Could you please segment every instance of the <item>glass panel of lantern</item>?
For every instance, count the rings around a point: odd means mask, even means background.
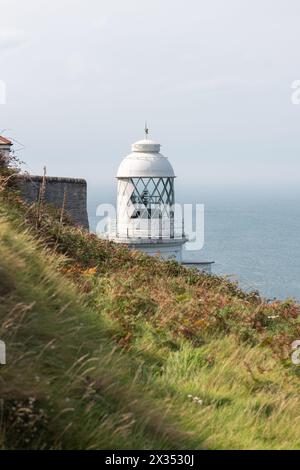
[[[129,204],[135,206],[135,211],[131,218],[153,218],[164,217],[169,218],[173,211],[174,199],[174,178],[131,178],[131,183],[133,190],[131,194]]]

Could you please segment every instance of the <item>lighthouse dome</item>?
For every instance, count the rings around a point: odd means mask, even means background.
[[[117,178],[154,177],[169,177],[174,178],[175,176],[172,166],[167,158],[160,153],[160,144],[152,140],[145,139],[137,142],[132,145],[132,153],[125,158],[124,158],[119,167],[117,174]]]

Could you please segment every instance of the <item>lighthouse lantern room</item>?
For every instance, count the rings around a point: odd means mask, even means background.
[[[108,237],[118,243],[125,243],[128,247],[146,252],[151,255],[159,255],[163,258],[181,260],[182,247],[187,240],[185,236],[183,218],[179,223],[175,221],[175,201],[174,184],[175,176],[174,171],[168,159],[160,153],[160,144],[148,139],[148,131],[146,127],[146,138],[137,142],[132,145],[132,152],[121,162],[117,174],[117,220],[111,221]]]

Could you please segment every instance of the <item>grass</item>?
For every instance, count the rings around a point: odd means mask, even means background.
[[[134,382],[133,367],[122,352],[115,344],[109,341],[108,328],[96,313],[84,306],[80,295],[68,281],[55,271],[56,260],[44,249],[36,246],[27,234],[16,234],[7,223],[2,222],[0,230],[2,242],[0,248],[1,270],[1,299],[0,314],[1,322],[0,337],[7,343],[7,366],[1,368],[0,384],[2,405],[1,422],[1,444],[3,448],[118,448],[173,447],[181,433],[166,423],[164,418],[153,407],[151,393],[146,394]]]
[[[8,195],[0,204],[0,317],[1,321],[0,336],[7,344],[7,365],[0,368],[0,446],[5,449],[27,448],[46,449],[154,449],[300,449],[300,426],[299,369],[290,362],[291,342],[300,337],[299,305],[291,300],[284,302],[268,302],[255,293],[246,293],[225,279],[188,270],[172,262],[164,262],[99,239],[60,220],[60,215],[47,208],[37,223],[35,207],[28,207]]]

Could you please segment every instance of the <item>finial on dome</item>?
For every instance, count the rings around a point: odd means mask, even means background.
[[[145,121],[145,130],[144,128],[145,134],[145,139],[148,139],[149,129],[147,125],[147,121]]]

